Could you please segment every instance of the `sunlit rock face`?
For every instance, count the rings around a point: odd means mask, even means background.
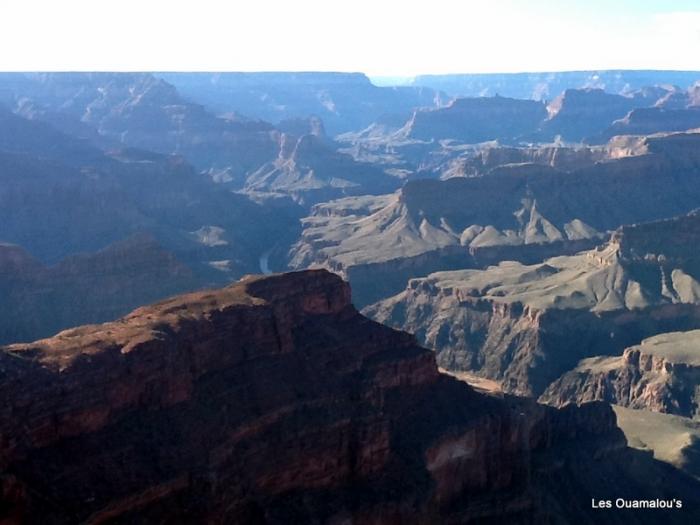
[[[411,280],[404,292],[367,307],[364,312],[376,320],[415,333],[423,344],[437,351],[439,363],[447,369],[472,371],[501,382],[505,390],[524,395],[539,395],[562,374],[575,367],[580,359],[593,356],[621,354],[625,348],[651,335],[672,330],[700,328],[700,261],[694,249],[700,237],[700,216],[692,214],[674,219],[624,227],[614,233],[606,245],[571,256],[554,257],[534,266],[506,261],[485,270],[464,270],[434,273],[427,277]]]
[[[697,385],[700,378],[700,329],[691,331],[664,333],[643,340],[640,344],[627,348],[621,356],[602,356],[581,361],[578,366],[553,383],[542,395],[542,401],[556,405],[562,405],[571,402],[582,402],[594,400],[602,400],[635,409],[641,409],[693,418],[698,414],[698,392]]]
[[[446,107],[438,109],[430,109],[415,111],[412,117],[398,133],[406,138],[422,140],[434,140],[451,139],[467,143],[477,143],[499,139],[507,142],[536,131],[547,115],[544,104],[534,101],[497,97],[459,98]]]
[[[363,305],[402,291],[409,279],[442,270],[481,268],[510,259],[532,265],[556,254],[572,254],[601,243],[605,233],[622,225],[671,217],[695,210],[700,196],[700,162],[697,132],[613,141],[608,148],[609,158],[566,171],[541,164],[508,164],[497,167],[484,176],[410,181],[396,194],[374,198],[350,198],[317,205],[302,223],[303,230],[290,255],[292,269],[318,265],[343,273],[353,284],[359,304]]]

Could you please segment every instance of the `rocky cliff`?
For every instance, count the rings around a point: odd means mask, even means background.
[[[700,127],[700,108],[686,109],[668,109],[659,107],[634,109],[623,118],[616,121],[596,139],[604,141],[616,135],[646,135],[656,133],[692,130]]]
[[[514,99],[496,96],[497,97],[466,98],[456,99],[447,107],[436,109],[423,109],[415,111],[410,119],[398,134],[403,137],[421,140],[434,140],[451,139],[467,143],[476,143],[499,139],[507,142],[534,131],[546,117],[545,105],[535,101]]]
[[[546,403],[560,405],[570,402],[582,402],[594,400],[603,400],[634,409],[643,409],[693,418],[698,416],[700,371],[700,330],[661,334],[644,340],[639,344],[626,349],[620,357],[602,356],[581,361],[578,366],[553,383],[540,398]]]
[[[137,310],[115,322],[72,329],[35,343],[4,347],[0,353],[2,406],[0,410],[0,517],[3,523],[333,523],[412,524],[555,521],[559,523],[612,522],[650,523],[666,512],[592,511],[591,497],[682,498],[684,510],[667,512],[671,523],[698,518],[697,482],[627,448],[609,407],[600,404],[554,409],[519,400],[488,397],[437,371],[432,353],[416,345],[412,337],[368,321],[351,306],[348,286],[335,276],[319,270],[261,278],[248,278],[227,288],[181,296]]]
[[[608,148],[602,147],[570,147],[543,145],[539,147],[520,148],[508,147],[487,147],[475,157],[473,161],[475,169],[475,174],[486,174],[491,170],[509,164],[533,164],[547,166],[564,171],[569,171],[609,159],[612,155]]]
[[[430,88],[414,87],[377,87],[362,73],[304,72],[287,73],[281,72],[262,72],[258,73],[162,73],[158,75],[174,85],[185,95],[204,104],[217,113],[236,111],[272,122],[314,115],[321,117],[332,135],[364,128],[388,114],[409,114],[415,107],[434,107],[442,105],[447,99],[445,95]]]
[[[600,233],[627,224],[670,217],[696,209],[700,193],[700,158],[697,153],[700,134],[686,133],[615,142],[609,146],[609,154],[618,158],[586,165],[569,171],[561,171],[545,165],[504,165],[480,177],[409,181],[395,196],[376,198],[371,206],[340,201],[319,205],[303,223],[303,233],[291,252],[291,268],[302,268],[315,263],[345,273],[363,298],[374,283],[352,278],[353,268],[358,268],[358,276],[370,265],[392,268],[408,278],[443,269],[482,267],[469,262],[475,252],[489,251],[488,264],[507,259],[534,262],[556,253],[564,254],[588,248],[599,239]],[[404,287],[405,279],[393,293],[397,293]]]
[[[549,104],[547,108],[549,117],[542,127],[542,133],[544,137],[561,136],[564,140],[578,142],[588,137],[599,134],[615,121],[624,117],[627,113],[635,108],[653,104],[655,100],[638,99],[606,92],[602,89],[584,88],[586,89],[568,89]]]
[[[388,175],[380,168],[372,164],[357,162],[351,156],[333,150],[322,137],[311,134],[306,134],[299,136],[283,133],[279,139],[279,152],[277,158],[261,166],[247,177],[244,190],[249,193],[268,192],[276,192],[292,196],[294,200],[308,207],[317,203],[348,195],[359,194],[380,194],[394,192],[401,184],[400,179]]]
[[[606,246],[575,255],[551,258],[540,264],[526,266],[515,262],[503,262],[487,269],[435,273],[425,278],[411,280],[404,292],[366,308],[365,312],[373,318],[416,334],[421,342],[437,351],[439,363],[447,369],[476,371],[486,377],[501,381],[505,390],[528,395],[539,395],[553,381],[584,357],[619,354],[628,346],[656,333],[700,327],[699,260],[693,248],[700,237],[700,216],[692,214],[681,218],[621,228]]]

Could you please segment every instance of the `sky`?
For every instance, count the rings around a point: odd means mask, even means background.
[[[0,4],[0,71],[66,70],[211,71],[360,71],[372,76],[411,76],[420,74],[583,70],[596,69],[679,69],[700,70],[700,0],[344,0],[200,0],[196,1],[126,0],[3,0]]]

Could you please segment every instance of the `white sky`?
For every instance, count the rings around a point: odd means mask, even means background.
[[[0,70],[206,70],[255,71],[270,70],[361,71],[371,75],[412,75],[422,73],[540,71],[588,69],[700,69],[700,0],[403,0],[292,0],[200,1],[120,0],[0,0]]]

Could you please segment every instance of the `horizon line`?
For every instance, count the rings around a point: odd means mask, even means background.
[[[183,74],[193,73],[198,74],[327,74],[350,75],[363,75],[369,78],[413,78],[423,76],[489,75],[555,74],[568,73],[622,72],[654,72],[677,73],[700,73],[700,66],[696,69],[667,68],[593,68],[525,70],[505,71],[467,71],[463,70],[439,72],[419,73],[370,73],[359,70],[347,70],[293,69],[286,70],[276,69],[214,69],[210,68],[198,69],[123,68],[98,68],[94,69],[82,68],[56,68],[0,69],[0,74],[30,74],[53,73],[66,74],[89,73],[150,73]]]

